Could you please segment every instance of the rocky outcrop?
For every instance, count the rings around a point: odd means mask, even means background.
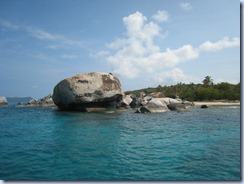
[[[34,107],[32,106],[45,107],[56,107],[56,106],[53,101],[52,98],[52,94],[50,94],[38,100],[34,99],[29,100],[26,104],[26,102],[21,102],[17,103],[18,108],[19,107],[24,106]]]
[[[154,98],[152,99],[143,106],[136,111],[138,113],[155,113],[168,112],[169,110],[166,104],[161,102],[159,99]]]
[[[53,98],[52,96],[54,102],[60,109],[65,110],[76,110],[87,111],[86,108],[116,108],[120,105],[123,98],[124,94],[122,90],[120,82],[117,77],[110,73],[100,73],[92,72],[94,73],[81,74],[65,79],[59,82],[54,88],[53,93]]]
[[[28,106],[36,106],[47,107],[51,107],[56,106],[53,101],[52,96],[52,94],[50,94],[38,100],[33,99],[28,102],[27,105]]]
[[[175,99],[167,97],[161,98],[154,98],[150,96],[145,96],[145,97],[137,99],[138,102],[136,108],[141,107],[135,112],[140,113],[145,113],[164,112],[170,111],[184,112],[188,111],[195,105],[191,102],[185,101],[183,101],[180,99],[179,98]],[[132,105],[133,104],[134,98],[131,104]]]
[[[124,96],[124,97],[121,102],[121,105],[119,106],[129,109],[130,107],[130,105],[133,100],[132,99],[129,95],[128,95]]]
[[[185,112],[189,110],[189,108],[185,105],[181,103],[173,103],[175,104],[171,104],[167,105],[168,108],[173,111],[181,112]]]
[[[180,99],[175,99],[167,97],[163,97],[165,98],[159,98],[159,100],[167,105],[172,104],[182,103],[182,100]]]
[[[154,98],[161,98],[165,97],[164,93],[162,92],[154,92],[152,93],[151,93],[147,96],[150,96]]]
[[[8,102],[6,98],[4,97],[0,97],[0,106],[3,106],[8,105]]]
[[[130,103],[130,107],[133,108],[140,108],[138,107],[142,106],[142,99],[138,97],[134,96],[133,98],[132,96],[132,102]]]

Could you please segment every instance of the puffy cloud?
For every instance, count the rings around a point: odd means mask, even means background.
[[[188,11],[194,8],[192,6],[191,4],[186,2],[187,3],[180,3],[180,6],[183,10]]]
[[[219,41],[214,43],[215,42],[207,41],[200,45],[199,50],[200,48],[200,51],[208,52],[215,51],[219,51],[225,48],[229,48],[239,46],[240,44],[240,39],[237,37],[235,37],[231,39],[228,38],[230,37],[224,37],[223,39]]]
[[[181,69],[175,67],[180,63],[189,61],[198,58],[202,52],[217,51],[226,48],[237,46],[239,45],[239,38],[234,38],[230,39],[226,37],[217,42],[211,42],[209,41],[205,42],[198,47],[194,47],[189,44],[180,46],[179,48],[166,48],[165,50],[161,50],[159,46],[155,44],[154,39],[162,35],[162,31],[158,24],[152,21],[148,22],[146,17],[140,12],[135,13],[123,18],[123,22],[126,28],[126,32],[125,36],[117,39],[111,43],[106,45],[108,49],[107,51],[98,52],[95,56],[102,56],[109,64],[114,73],[119,76],[131,79],[144,76],[154,76],[153,79],[157,81],[163,80],[165,78],[174,82],[183,82],[196,81],[193,77],[185,75]],[[171,68],[175,68],[170,71],[167,71]]]
[[[162,74],[157,74],[154,76],[154,80],[160,83],[169,83],[169,84],[182,82],[183,83],[189,83],[189,81],[194,82],[198,81],[200,80],[194,77],[190,76],[189,76],[185,74],[184,73],[181,69],[177,68],[173,68],[172,70],[163,72]]]
[[[153,19],[158,22],[163,22],[168,21],[169,17],[169,16],[168,12],[164,10],[162,11],[159,10],[157,13],[152,16]]]
[[[156,36],[160,36],[161,32],[160,27],[156,23],[152,22],[146,23],[147,18],[139,12],[135,13],[123,18],[124,25],[126,26],[127,34],[126,32],[127,38],[120,38],[109,44],[107,44],[107,47],[112,50],[116,50],[114,54],[110,54],[106,59],[110,64],[112,68],[114,73],[129,78],[133,78],[137,77],[140,73],[147,72],[151,73],[160,71],[168,67],[173,67],[178,63],[187,61],[198,57],[198,51],[190,45],[184,45],[180,48],[174,49],[167,48],[164,52],[161,52],[159,47],[155,45],[153,41]]]

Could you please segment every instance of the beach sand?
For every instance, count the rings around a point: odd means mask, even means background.
[[[203,101],[199,102],[194,102],[195,106],[207,105],[210,106],[238,106],[240,105],[240,101]]]

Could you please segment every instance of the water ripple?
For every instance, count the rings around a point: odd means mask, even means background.
[[[193,109],[192,112],[183,113],[169,112],[161,114],[137,114],[132,111],[121,113],[106,114],[96,113],[61,112],[50,108],[16,108],[12,107],[6,108],[0,108],[0,147],[0,177],[5,180],[240,180],[240,109],[217,107],[205,110],[198,108]]]

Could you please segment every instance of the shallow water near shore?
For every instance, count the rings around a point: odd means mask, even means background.
[[[209,109],[194,108],[189,112],[182,113],[170,112],[155,114],[136,114],[134,109],[128,112],[107,114],[97,113],[64,112],[58,111],[54,108],[22,107],[9,106],[0,108],[0,148],[0,179],[5,180],[240,180],[240,106],[216,106]]]

